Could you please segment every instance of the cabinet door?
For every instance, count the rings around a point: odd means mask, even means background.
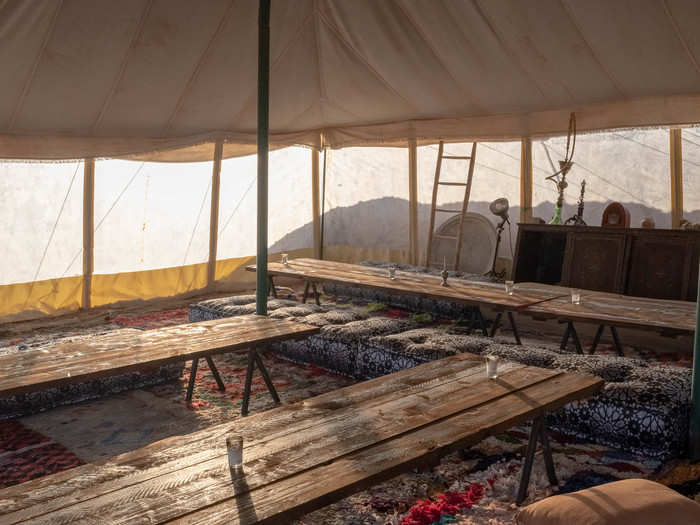
[[[562,280],[563,284],[571,287],[591,290],[613,292],[621,292],[623,287],[623,266],[624,268],[626,238],[624,233],[579,233],[571,232],[569,236],[566,252],[564,275]]]
[[[660,236],[652,234],[648,235],[633,235],[631,244],[629,275],[626,292],[629,295],[663,299],[686,299],[690,274],[690,267],[692,255],[692,245],[685,237]]]

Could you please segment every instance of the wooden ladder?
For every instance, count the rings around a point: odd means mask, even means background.
[[[440,239],[454,240],[456,244],[455,260],[453,270],[458,271],[459,267],[462,243],[463,228],[469,200],[475,163],[477,142],[474,142],[472,146],[471,155],[467,156],[444,155],[444,144],[441,140],[439,144],[432,199],[430,221],[430,225],[426,255],[426,267],[442,267],[442,262],[432,260],[432,247],[433,237]],[[436,207],[438,190],[440,185],[447,186],[464,186],[465,190],[463,202],[461,210],[455,210]],[[441,168],[443,160],[469,160],[469,165],[466,182],[448,182],[440,180]],[[460,215],[459,227],[457,236],[455,236],[434,233],[436,212]]]

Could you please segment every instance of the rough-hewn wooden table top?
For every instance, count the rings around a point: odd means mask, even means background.
[[[220,524],[270,522],[288,523],[290,519],[420,464],[438,460],[442,455],[466,446],[570,402],[596,393],[604,383],[598,378],[507,363],[501,364],[497,380],[486,379],[483,359],[471,354],[462,354],[385,376],[184,436],[171,438],[99,463],[85,465],[0,491],[0,525],[77,523],[106,524],[163,523]],[[244,475],[234,480],[229,473],[225,439],[230,432],[244,435]]]
[[[273,276],[293,277],[318,282],[332,282],[341,284],[371,287],[393,294],[416,295],[441,300],[448,300],[473,305],[480,305],[513,310],[517,310],[538,302],[551,300],[555,296],[535,290],[519,291],[510,296],[506,293],[503,283],[495,283],[468,281],[452,278],[448,278],[448,286],[442,286],[440,277],[435,275],[396,271],[396,278],[392,280],[388,275],[387,270],[340,262],[303,258],[291,260],[288,265],[277,263],[268,263],[268,273]],[[255,265],[246,267],[248,271],[255,271]]]
[[[581,290],[581,302],[577,305],[570,303],[570,288],[534,283],[517,283],[514,288],[527,291],[536,290],[541,293],[550,293],[554,295],[565,295],[554,300],[533,305],[522,311],[535,317],[551,318],[612,325],[622,327],[660,331],[693,333],[695,331],[697,302],[644,298],[597,291]]]
[[[389,279],[387,270],[339,262],[301,258],[291,260],[289,264],[269,263],[268,268],[270,275],[301,278],[313,281],[324,281],[377,288],[389,293],[417,295],[517,311],[531,315],[536,318],[549,318],[612,325],[623,327],[680,333],[694,332],[696,320],[696,302],[643,298],[611,293],[581,290],[582,300],[578,306],[570,302],[570,288],[538,283],[517,283],[511,296],[507,296],[502,283],[448,280],[450,287],[441,287],[440,278],[433,275],[397,271],[395,280]],[[248,271],[254,271],[256,266],[248,266]]]
[[[191,323],[144,331],[128,329],[115,331],[80,341],[55,344],[49,349],[29,349],[23,352],[0,357],[0,396],[8,396],[113,375],[155,367],[168,363],[185,360],[193,357],[210,355],[242,349],[286,339],[306,337],[318,332],[318,328],[296,322],[272,319],[262,316],[248,315],[238,317]]]

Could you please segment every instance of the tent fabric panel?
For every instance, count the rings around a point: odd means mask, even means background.
[[[565,134],[570,111],[577,112],[580,131],[650,126],[700,123],[700,40],[695,29],[700,18],[700,5],[693,0],[543,1],[534,3],[515,0],[428,2],[417,0],[370,1],[308,0],[275,0],[271,22],[271,146],[302,145],[339,147],[445,140],[507,140]],[[249,153],[256,140],[256,103],[257,11],[254,1],[218,0],[197,4],[187,0],[130,0],[116,3],[109,0],[39,0],[29,3],[14,0],[2,4],[0,67],[6,74],[0,89],[0,158],[63,159],[157,154],[163,160],[169,151],[223,139],[230,155]],[[189,160],[201,159],[195,150]]]
[[[0,322],[8,322],[39,317],[43,315],[56,315],[76,310],[81,306],[83,282],[82,276],[74,276],[24,283],[17,283],[5,285],[0,285]]]
[[[94,274],[92,281],[92,306],[98,306],[126,301],[141,300],[175,296],[202,289],[206,286],[207,270],[207,263],[199,263],[180,267],[111,274]]]

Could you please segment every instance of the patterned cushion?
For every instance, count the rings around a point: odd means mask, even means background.
[[[487,338],[476,336],[451,334],[446,330],[438,328],[420,328],[394,334],[373,337],[359,346],[356,377],[363,379],[369,379],[415,366],[432,360],[446,357],[463,352],[480,353],[491,344]]]
[[[255,299],[255,295],[242,295],[219,298],[203,301],[190,305],[189,310],[189,322],[195,322],[239,315],[254,314],[256,310]],[[280,308],[299,305],[296,301],[281,299],[268,299],[267,305],[268,311],[273,311]]]
[[[357,361],[360,343],[367,338],[377,335],[395,333],[406,329],[412,326],[408,320],[379,317],[371,318],[342,324],[329,324],[322,326],[321,333],[301,341],[285,341],[274,346],[274,350],[278,355],[296,362],[311,363],[331,372],[351,377],[357,377]],[[304,318],[305,323],[312,316]],[[313,314],[318,316],[328,314]],[[339,311],[344,314],[348,311]]]
[[[306,340],[281,343],[274,347],[280,356],[297,362],[312,363],[333,372],[361,379],[377,377],[459,352],[487,353],[527,365],[599,376],[606,381],[603,391],[593,398],[569,404],[549,417],[549,425],[560,432],[661,460],[684,453],[689,422],[691,369],[663,366],[651,366],[643,360],[612,356],[572,354],[558,349],[527,345],[503,344],[487,338],[465,334],[461,327],[437,328],[416,328],[407,320],[378,317],[349,308],[328,308],[294,303],[279,306],[279,317],[293,317],[322,328],[322,333]],[[426,311],[456,317],[464,308],[453,303],[386,295],[367,288],[334,286],[336,290],[344,290],[344,295],[353,295],[391,304],[401,303],[418,305],[415,311]],[[218,316],[236,311],[230,306],[221,307],[218,303],[210,310],[219,310]]]

